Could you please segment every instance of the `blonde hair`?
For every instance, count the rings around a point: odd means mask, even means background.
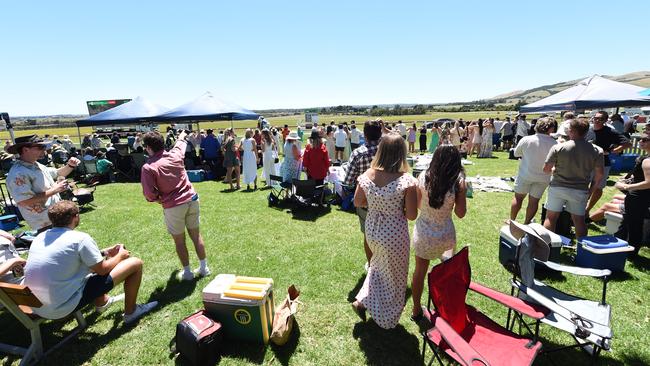
[[[371,163],[371,168],[389,173],[405,173],[409,171],[409,166],[406,160],[407,152],[407,146],[405,141],[398,132],[392,132],[382,136],[376,153]]]
[[[247,138],[247,139],[252,137],[253,135],[253,131],[250,129],[246,129],[245,134],[245,138]]]

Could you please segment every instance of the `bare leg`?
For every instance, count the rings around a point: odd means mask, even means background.
[[[510,220],[516,220],[518,213],[522,207],[523,201],[527,194],[523,194],[515,193],[512,201],[511,204]]]
[[[238,166],[234,167],[234,168],[236,176],[236,187],[239,188],[240,188],[240,168],[241,167]]]
[[[414,316],[421,314],[421,298],[423,290],[425,276],[428,269],[429,263],[431,261],[416,256],[415,259],[416,259],[415,270],[412,277],[412,281],[411,285],[413,305],[412,313]]]
[[[525,224],[529,224],[534,217],[537,212],[539,204],[540,198],[536,198],[529,195],[528,198],[528,203],[526,211],[526,217],[524,223]]]
[[[582,238],[582,237],[586,236],[587,230],[585,220],[585,216],[583,215],[577,215],[571,214],[572,219],[575,227],[576,237],[576,239]]]
[[[546,213],[546,218],[544,223],[544,227],[549,230],[553,232],[555,232],[555,230],[556,224],[560,214],[560,212],[558,212],[547,210]]]
[[[364,234],[364,249],[368,264],[370,261],[372,257],[372,252],[368,245],[367,241]]]
[[[174,242],[175,242],[176,252],[183,267],[189,266],[189,256],[188,251],[186,245],[185,236],[184,232],[180,234],[172,235]]]
[[[233,167],[227,167],[227,171],[226,175],[227,183],[231,184],[230,185],[230,189],[232,190],[233,189],[232,178]]]
[[[615,199],[614,200],[614,201],[605,204],[598,209],[592,214],[590,216],[591,221],[598,221],[603,220],[605,216],[605,212],[609,212],[620,213],[620,208],[619,206],[620,202]]]
[[[135,309],[137,297],[142,277],[143,261],[135,257],[130,257],[120,262],[111,270],[110,274],[113,279],[114,285],[124,282],[125,304],[125,314],[131,314]]]
[[[193,229],[188,229],[188,232],[190,237],[192,241],[199,260],[202,260],[206,258],[206,254],[204,242],[202,236],[201,236],[199,228],[195,228]]]

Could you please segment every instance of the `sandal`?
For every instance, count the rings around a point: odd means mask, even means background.
[[[351,305],[353,309],[353,310],[361,320],[365,322],[366,320],[366,309],[365,307],[361,307],[361,304],[355,304],[354,301]]]

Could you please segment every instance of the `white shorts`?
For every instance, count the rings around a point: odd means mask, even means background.
[[[522,194],[529,194],[531,197],[539,199],[541,198],[545,190],[549,183],[544,183],[531,181],[517,176],[514,185],[514,189],[515,193]]]
[[[587,192],[589,191],[562,187],[556,187],[550,186],[545,206],[547,210],[557,212],[562,212],[564,207],[566,206],[565,210],[571,214],[579,216],[584,216],[586,211],[586,207],[589,196]]]
[[[164,209],[164,221],[168,231],[170,234],[175,235],[183,234],[185,232],[185,228],[190,229],[195,229],[199,227],[200,219],[200,210],[199,201],[195,200],[175,207]]]

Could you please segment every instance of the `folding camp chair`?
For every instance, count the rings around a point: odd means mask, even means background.
[[[285,182],[281,176],[274,175],[270,175],[270,181],[271,191],[268,198],[269,206],[275,206],[289,199],[290,195],[290,191],[292,186],[291,183]]]
[[[98,173],[95,159],[91,160],[83,160],[83,167],[84,171],[83,180],[86,184],[90,184],[101,179],[101,175]]]
[[[536,357],[542,344],[538,341],[535,333],[532,340],[516,334],[499,325],[475,308],[465,304],[467,290],[470,289],[522,314],[526,315],[539,322],[545,315],[543,307],[529,304],[518,298],[501,293],[471,281],[471,271],[468,259],[468,248],[465,247],[450,259],[434,267],[428,275],[429,296],[428,307],[423,313],[434,327],[423,332],[422,362],[425,361],[426,344],[432,348],[435,358],[442,364],[440,352],[443,352],[460,364],[465,365],[531,365]],[[431,309],[432,302],[436,310]],[[433,362],[433,355],[428,365]]]
[[[46,352],[45,353],[41,336],[40,325],[45,319],[41,318],[33,313],[31,307],[40,307],[42,304],[33,294],[28,287],[22,285],[18,285],[0,282],[0,302],[26,329],[30,331],[31,339],[30,345],[26,348],[15,345],[0,343],[0,351],[12,354],[21,355],[22,359],[20,365],[29,365],[34,364],[75,336],[86,327],[86,321],[81,312],[77,311],[72,314],[78,324],[69,334]]]
[[[601,350],[610,350],[611,346],[612,332],[610,324],[611,314],[611,306],[606,303],[606,294],[608,278],[612,272],[608,270],[594,269],[569,266],[548,261],[550,237],[530,226],[511,221],[510,230],[513,236],[519,240],[516,257],[516,266],[512,280],[512,294],[524,299],[531,303],[540,304],[549,310],[548,314],[540,320],[546,324],[571,334],[575,340],[577,344],[545,351],[547,353],[574,347],[580,347],[592,356],[592,364],[596,361]],[[594,301],[565,293],[550,286],[534,278],[536,265],[540,268],[582,276],[587,276],[601,279],[603,283],[600,301]],[[509,310],[506,327],[512,328],[514,321],[510,322],[511,314]]]
[[[294,203],[303,207],[310,207],[315,204],[321,207],[324,203],[325,185],[316,185],[316,181],[312,180],[306,180],[292,179],[292,195],[291,197]],[[329,203],[326,204],[329,208]]]

